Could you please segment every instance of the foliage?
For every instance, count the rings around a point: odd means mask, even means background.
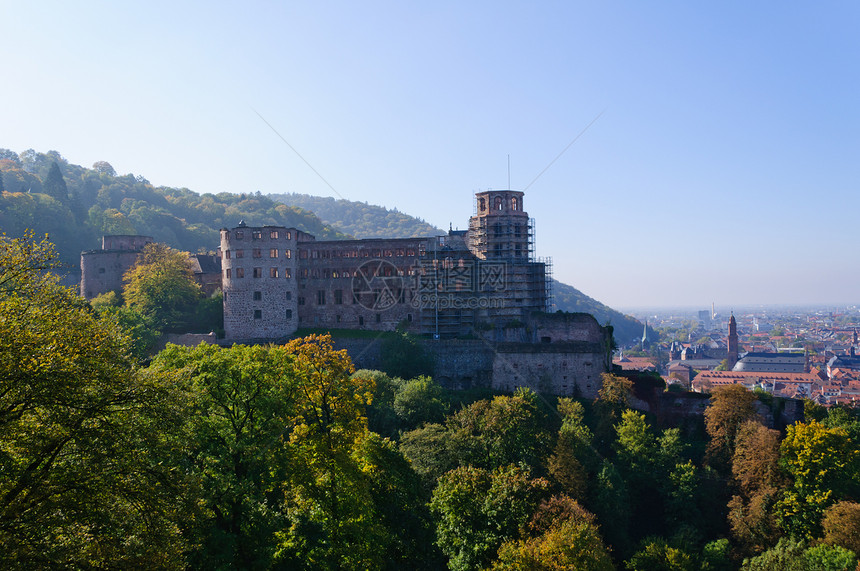
[[[27,238],[0,241],[0,475],[0,564],[7,568],[96,568],[100,567],[181,568],[185,546],[179,532],[188,510],[173,498],[186,479],[172,460],[170,436],[183,411],[181,399],[166,380],[141,376],[128,363],[129,340],[113,319],[97,315],[74,291],[59,286],[55,277],[45,272],[57,263],[50,243]]]
[[[401,383],[396,393],[393,404],[393,408],[401,427],[405,430],[413,429],[427,423],[443,421],[448,409],[448,405],[444,398],[444,392],[441,386],[430,377],[420,375],[420,377]]]
[[[653,537],[643,540],[638,551],[625,563],[626,568],[632,571],[691,571],[700,568],[692,555],[679,548],[671,546],[664,540],[658,537]]]
[[[826,544],[840,546],[860,554],[860,504],[848,501],[840,501],[827,508],[824,512],[822,526],[824,535],[823,540]]]
[[[821,531],[820,522],[826,508],[856,490],[859,476],[858,467],[860,451],[855,443],[851,441],[845,429],[839,426],[830,428],[814,420],[808,423],[798,423],[787,428],[786,436],[780,447],[780,464],[793,480],[776,507],[781,527],[792,536],[805,539],[819,536]]]
[[[710,438],[708,449],[708,456],[711,463],[718,468],[727,467],[733,455],[735,446],[735,437],[741,425],[748,420],[753,420],[758,417],[754,405],[757,397],[742,385],[729,385],[721,387],[717,387],[712,391],[710,404],[704,413],[706,429]]]
[[[553,300],[557,310],[573,313],[587,313],[593,315],[600,324],[612,324],[615,337],[622,345],[641,339],[643,330],[643,324],[634,318],[617,311],[586,295],[572,286],[553,280],[552,284]],[[650,339],[657,339],[658,333],[649,327],[648,334]]]
[[[449,558],[448,567],[454,570],[482,569],[490,562],[503,542],[514,537],[535,511],[549,485],[546,480],[529,478],[528,473],[517,467],[509,466],[491,471],[465,465],[443,475],[433,493],[429,507],[436,517],[438,545]]]
[[[493,565],[493,569],[505,570],[542,571],[573,569],[588,571],[610,571],[614,569],[609,553],[600,536],[594,515],[589,513],[574,500],[565,496],[555,496],[549,500],[542,502],[529,525],[529,531],[523,539],[506,541],[499,550],[499,558]]]
[[[177,330],[187,328],[200,297],[200,287],[194,280],[187,253],[177,251],[163,244],[151,243],[145,246],[135,265],[127,271],[123,278],[125,284],[123,295],[126,307],[134,309],[152,323],[159,330]]]

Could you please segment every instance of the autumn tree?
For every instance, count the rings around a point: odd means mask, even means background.
[[[189,317],[200,297],[200,287],[194,280],[187,253],[176,251],[161,243],[150,243],[145,246],[134,266],[126,272],[123,278],[125,285],[123,295],[126,305],[136,310],[150,321],[158,330],[176,330],[187,326]]]
[[[48,240],[36,241],[30,235],[17,240],[0,239],[0,475],[0,564],[5,568],[182,568],[184,545],[179,531],[194,506],[183,505],[180,492],[187,476],[175,467],[172,436],[177,432],[183,409],[183,398],[163,379],[141,376],[129,361],[129,339],[113,320],[99,316],[73,290],[61,287],[49,272],[57,260]]]
[[[840,546],[860,554],[860,504],[849,501],[840,501],[825,509],[822,524],[824,534],[823,541],[828,544]]]
[[[547,463],[550,475],[562,491],[575,499],[584,499],[588,490],[589,474],[593,474],[598,469],[600,460],[592,447],[593,436],[584,419],[584,409],[581,403],[569,398],[559,398],[557,409],[562,418],[562,424],[557,435],[555,448]]]
[[[741,425],[746,421],[757,419],[758,415],[755,409],[756,396],[742,385],[728,385],[715,388],[711,394],[711,402],[704,414],[706,430],[710,438],[707,451],[709,462],[718,467],[727,469],[735,448],[735,437]]]
[[[595,517],[574,500],[566,496],[556,496],[543,501],[528,525],[523,539],[506,541],[499,549],[499,558],[493,565],[493,570],[551,571],[573,569],[585,571],[610,571],[614,569],[609,551],[603,543]]]
[[[735,449],[732,461],[732,473],[738,490],[729,503],[729,520],[733,534],[741,543],[747,552],[759,553],[775,543],[779,536],[774,507],[782,492],[785,482],[779,466],[780,435],[778,431],[768,429],[756,421],[747,421],[740,426],[735,438]]]

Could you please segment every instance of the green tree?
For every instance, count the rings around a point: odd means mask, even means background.
[[[642,541],[639,549],[624,565],[631,571],[693,571],[701,568],[691,554],[679,548],[671,546],[664,539],[657,537],[651,537]]]
[[[411,379],[423,376],[433,376],[433,358],[425,352],[419,341],[405,332],[401,332],[396,335],[384,340],[380,349],[381,369],[393,377],[398,377],[404,379]]]
[[[581,403],[568,398],[559,398],[557,409],[562,418],[562,425],[559,430],[554,451],[547,461],[549,474],[563,492],[576,499],[584,499],[588,490],[589,474],[597,470],[600,459],[594,452],[592,446],[593,435],[584,421],[584,409]]]
[[[281,485],[290,469],[289,455],[279,453],[294,416],[298,389],[289,354],[283,347],[240,346],[224,349],[211,345],[201,344],[194,349],[170,345],[155,358],[147,373],[154,378],[174,378],[193,399],[193,411],[189,414],[184,447],[186,458],[184,463],[199,481],[201,488],[199,499],[206,517],[195,527],[194,543],[199,546],[191,555],[191,562],[198,568],[225,568],[264,569],[271,565],[277,543],[275,533],[287,526]]]
[[[393,407],[403,429],[410,430],[418,427],[426,423],[439,422],[443,421],[448,409],[448,405],[444,398],[444,392],[441,386],[430,377],[422,376],[415,379],[403,382],[398,389],[394,398]]]
[[[437,521],[437,541],[444,554],[449,557],[448,567],[453,570],[481,569],[491,562],[502,543],[515,537],[536,510],[549,485],[544,479],[532,479],[522,469],[511,466],[490,471],[465,465],[443,475],[433,493],[430,507]]]
[[[46,178],[43,184],[44,192],[63,204],[68,202],[68,188],[56,161],[51,164]]]
[[[152,243],[145,246],[136,263],[124,276],[125,287],[123,294],[126,306],[131,307],[150,320],[154,327],[163,330],[178,330],[188,326],[190,317],[200,298],[200,288],[194,280],[188,259],[188,254],[174,250],[163,244]]]
[[[176,466],[172,452],[185,401],[164,379],[140,375],[129,363],[129,339],[111,318],[98,316],[73,290],[58,286],[56,277],[49,273],[57,259],[48,240],[36,241],[29,235],[18,240],[0,239],[0,475],[0,567],[30,569],[65,568],[184,568],[183,553],[185,546],[179,531],[193,507],[180,501],[186,477]]]

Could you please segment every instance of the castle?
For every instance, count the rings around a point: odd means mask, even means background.
[[[301,329],[355,329],[375,331],[405,330],[430,340],[428,348],[434,354],[440,379],[452,386],[490,385],[507,391],[525,385],[561,395],[596,396],[601,372],[608,370],[612,333],[587,314],[551,314],[551,264],[534,255],[534,222],[523,209],[524,192],[511,190],[478,191],[468,229],[433,237],[321,241],[299,229],[274,226],[250,226],[241,221],[237,227],[220,230],[220,286],[223,293],[225,343],[269,342],[287,339]],[[121,274],[133,264],[132,250],[146,242],[146,237],[105,237],[105,249],[82,253],[82,295],[90,299],[108,287],[121,288]],[[372,349],[354,347],[350,353],[359,366],[373,366]],[[197,281],[206,281],[198,261]]]

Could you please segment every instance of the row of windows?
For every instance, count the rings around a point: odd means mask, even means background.
[[[284,268],[270,267],[268,274],[270,278],[278,278],[283,272],[283,276],[288,279],[292,278],[291,272],[291,268]],[[245,268],[238,267],[240,268],[224,269],[226,279],[235,278],[241,279],[245,277]],[[253,278],[262,278],[264,273],[264,268],[260,267],[255,267],[251,269]]]
[[[300,259],[321,259],[344,258],[368,258],[372,257],[376,258],[385,257],[413,257],[417,254],[415,248],[389,248],[391,249],[359,250],[351,250],[347,251],[338,249],[331,250],[325,249],[321,249],[301,250],[299,254]],[[424,247],[422,243],[418,248],[419,255],[424,255]]]
[[[239,249],[237,250],[225,250],[223,253],[223,259],[230,259],[233,255],[237,259],[244,257],[244,250]],[[263,252],[261,248],[251,249],[253,259],[254,258],[263,258]],[[276,248],[269,249],[269,258],[278,258],[280,255],[280,251]],[[285,249],[284,252],[283,257],[287,259],[291,259],[291,249]]]
[[[262,318],[262,311],[263,310],[258,309],[254,310],[254,319],[257,320],[261,320]],[[291,320],[293,316],[293,313],[291,309],[286,309],[285,314],[285,316],[287,320]]]
[[[263,310],[257,309],[252,311],[254,320],[263,320]],[[291,309],[287,309],[285,312],[285,316],[287,320],[291,320],[293,317],[293,313]],[[358,316],[357,320],[359,326],[363,326],[365,322],[364,316]],[[375,313],[375,323],[381,323],[381,313]],[[341,315],[336,315],[336,323],[342,323]],[[408,314],[407,319],[410,323],[413,319],[412,314]]]
[[[252,240],[263,240],[263,230],[250,230]],[[268,231],[269,239],[275,240],[280,238],[282,233],[277,230]],[[238,240],[244,240],[246,230],[235,230],[235,238]],[[286,231],[282,234],[287,241],[292,239],[292,231]]]

